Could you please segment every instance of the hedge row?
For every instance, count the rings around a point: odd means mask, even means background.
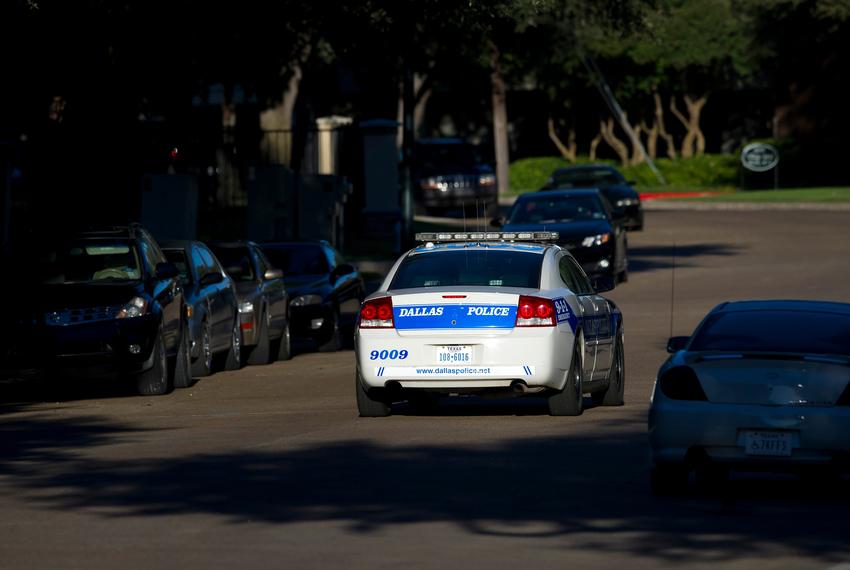
[[[699,157],[673,159],[659,158],[654,163],[665,178],[670,189],[691,189],[725,187],[733,186],[737,183],[739,174],[739,162],[735,155],[707,154]],[[510,166],[510,192],[515,194],[538,189],[544,185],[552,172],[558,168],[572,165],[560,157],[533,157],[515,161]],[[661,186],[646,163],[635,166],[620,167],[618,163],[608,160],[600,160],[593,162],[613,165],[619,169],[628,180],[635,180],[638,186],[648,188]],[[586,157],[580,157],[576,164],[587,164],[591,162]]]

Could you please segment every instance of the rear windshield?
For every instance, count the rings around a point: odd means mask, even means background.
[[[135,245],[132,241],[84,240],[79,242],[67,244],[47,253],[42,267],[44,284],[61,284],[118,281],[132,281],[141,279],[142,271],[139,256]]]
[[[792,310],[784,311],[771,311],[759,310],[722,313],[709,317],[696,334],[689,348],[695,351],[749,351],[848,355],[850,351],[850,316],[836,313]]]
[[[407,256],[397,271],[390,287],[394,290],[411,288],[428,287],[480,286],[538,288],[543,257],[541,254],[510,251],[493,251],[477,249],[473,250],[445,251]]]
[[[619,184],[623,182],[622,177],[615,172],[608,169],[573,169],[575,170],[558,171],[553,176],[553,182],[556,186],[566,188],[574,188],[602,186],[612,184]]]
[[[283,271],[286,276],[307,275],[321,275],[329,272],[328,261],[322,246],[307,244],[309,245],[295,245],[262,247],[263,252],[272,264]]]
[[[519,201],[515,205],[511,213],[508,223],[515,224],[546,224],[565,223],[580,220],[605,220],[607,216],[599,197],[594,195],[576,196],[547,196],[544,192],[539,196]]]
[[[254,271],[250,256],[250,253],[247,247],[218,247],[212,246],[213,251],[230,277],[235,281],[240,282],[247,282],[254,281]]]

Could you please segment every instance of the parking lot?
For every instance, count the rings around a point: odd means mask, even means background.
[[[26,382],[0,383],[0,567],[6,568],[190,568],[483,567],[498,568],[651,566],[827,568],[850,562],[850,482],[827,487],[780,476],[736,477],[720,495],[656,498],[649,494],[646,413],[655,372],[665,357],[665,342],[671,334],[689,334],[705,313],[720,301],[748,298],[810,298],[850,302],[850,264],[846,262],[850,233],[846,211],[648,211],[645,232],[629,234],[630,279],[608,295],[621,306],[626,329],[626,405],[620,408],[588,408],[581,417],[549,417],[544,399],[503,400],[468,398],[445,401],[433,415],[415,415],[402,403],[388,419],[358,419],[354,402],[354,356],[350,350],[328,353],[301,352],[291,361],[218,374],[162,397],[140,397],[103,383],[72,386],[57,392]]]

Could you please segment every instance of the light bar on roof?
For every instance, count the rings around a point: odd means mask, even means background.
[[[542,242],[551,242],[556,241],[559,237],[559,232],[547,231],[530,231],[526,232],[430,232],[416,233],[415,238],[417,242],[474,242],[497,241],[519,241]]]

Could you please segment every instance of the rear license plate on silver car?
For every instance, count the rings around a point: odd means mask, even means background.
[[[749,430],[744,432],[745,453],[748,455],[761,456],[791,456],[792,446],[792,436],[791,432],[785,431],[777,431]]]

